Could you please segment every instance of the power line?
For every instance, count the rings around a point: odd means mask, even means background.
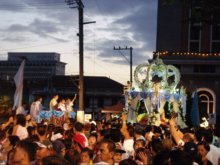
[[[97,63],[96,61],[95,64],[99,66],[99,67],[105,71],[107,71],[107,72],[112,74],[113,75],[114,75],[118,78],[120,79],[121,77],[121,73],[120,75],[115,73],[116,72],[113,72],[105,67],[107,65],[103,66],[102,65]],[[108,68],[110,68],[109,66]]]
[[[121,54],[120,55],[124,57],[128,63],[130,63],[129,59],[118,49],[114,49],[117,50],[119,50],[117,51]]]

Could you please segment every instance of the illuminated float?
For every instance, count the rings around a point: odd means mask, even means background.
[[[176,67],[172,65],[168,65],[164,64],[162,60],[158,57],[152,60],[148,63],[141,64],[137,66],[134,72],[134,82],[125,92],[125,108],[124,110],[127,114],[127,118],[129,122],[134,123],[139,122],[142,120],[147,120],[147,123],[153,125],[159,125],[163,122],[167,122],[171,115],[177,117],[177,122],[181,127],[185,127],[186,101],[186,95],[185,88],[177,88],[180,80],[180,72]]]

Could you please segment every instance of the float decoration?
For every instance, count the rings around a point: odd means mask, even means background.
[[[125,110],[128,114],[128,121],[132,123],[136,122],[140,122],[142,118],[147,116],[150,124],[155,125],[159,125],[161,121],[168,121],[169,117],[165,114],[171,114],[176,113],[178,117],[177,116],[177,121],[180,126],[184,127],[186,126],[184,121],[186,110],[186,94],[184,86],[179,89],[177,87],[179,83],[180,79],[180,72],[176,67],[172,65],[168,65],[164,64],[162,60],[158,57],[151,61],[148,65],[148,63],[141,64],[137,66],[134,72],[134,83],[125,93]],[[165,104],[168,104],[168,108],[165,109]]]
[[[38,116],[36,120],[37,123],[41,123],[43,121],[41,120],[46,120],[50,122],[50,121],[54,120],[55,124],[55,125],[59,125],[63,123],[64,123],[65,118],[75,118],[76,116],[76,112],[72,111],[68,112],[60,111],[53,110],[49,111],[42,111],[44,110],[40,111]]]

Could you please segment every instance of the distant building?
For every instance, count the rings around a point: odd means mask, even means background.
[[[181,73],[181,84],[186,87],[190,94],[195,91],[197,91],[199,96],[199,107],[200,117],[204,117],[209,118],[210,122],[215,121],[216,117],[219,124],[220,124],[220,86],[220,28],[220,12],[213,14],[213,20],[212,24],[201,24],[201,22],[189,21],[189,19],[192,13],[192,10],[183,5],[180,1],[176,1],[168,5],[164,5],[162,0],[158,0],[157,38],[156,49],[159,54],[160,58],[162,58],[165,64],[172,64],[179,68]],[[200,9],[200,5],[193,6],[193,10]],[[217,6],[220,10],[220,6]]]
[[[56,53],[45,52],[9,52],[8,55],[8,60],[6,61],[0,61],[0,77],[7,79],[10,78],[8,77],[13,78],[17,71],[21,63],[22,59],[27,59],[26,62],[24,72],[24,79],[29,80],[43,79],[47,79],[52,76],[57,75],[65,75],[65,67],[66,63],[60,61],[60,54]]]

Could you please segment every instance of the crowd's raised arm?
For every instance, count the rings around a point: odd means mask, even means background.
[[[168,122],[159,126],[151,125],[144,123],[129,123],[127,120],[127,115],[123,113],[119,118],[114,118],[108,121],[101,120],[99,121],[92,121],[88,123],[79,123],[74,118],[66,117],[61,123],[57,124],[51,120],[44,119],[38,123],[36,119],[41,111],[42,98],[38,98],[31,104],[30,111],[24,114],[19,113],[14,116],[12,114],[5,122],[1,123],[0,130],[0,163],[16,165],[40,165],[38,164],[47,165],[49,164],[58,165],[113,165],[191,165],[195,164],[202,165],[218,165],[220,158],[220,141],[215,130],[208,128],[181,129],[176,123],[175,118],[171,118]],[[50,102],[51,109],[47,112],[52,112],[56,106],[56,111],[63,112],[75,111],[72,108],[77,95],[72,99],[62,99],[59,103],[57,94]]]

